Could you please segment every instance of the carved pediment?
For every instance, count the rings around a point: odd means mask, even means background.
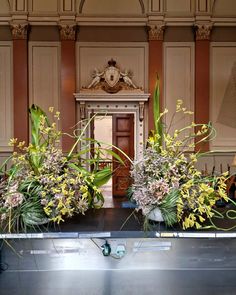
[[[108,61],[108,66],[106,67],[101,71],[99,71],[96,67],[94,70],[92,74],[92,79],[90,83],[87,87],[83,87],[82,90],[103,90],[108,93],[116,93],[120,91],[121,90],[141,90],[141,88],[137,87],[133,81],[132,80],[132,74],[131,72],[127,70],[121,71],[119,67],[116,66],[116,61],[112,59]]]

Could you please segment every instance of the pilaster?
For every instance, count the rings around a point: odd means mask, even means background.
[[[59,26],[61,42],[61,97],[60,106],[62,117],[61,126],[63,132],[71,134],[72,128],[76,123],[76,109],[75,100],[73,95],[76,89],[76,70],[75,49],[76,27],[75,23],[61,23],[57,26]],[[74,139],[68,136],[63,136],[62,141],[62,145],[63,151],[69,151],[74,142]]]
[[[210,36],[212,25],[211,23],[196,23],[195,26],[196,39],[195,46],[195,121],[198,125],[198,123],[205,123],[207,124],[210,120]],[[196,146],[196,151],[200,151],[204,152],[209,150],[209,142],[202,142]]]
[[[149,50],[149,92],[151,95],[149,100],[148,109],[149,118],[148,119],[148,126],[149,130],[154,129],[153,110],[153,95],[155,87],[157,76],[158,74],[160,81],[160,99],[161,109],[163,104],[162,100],[163,78],[163,42],[165,25],[162,21],[157,23],[152,23],[148,24],[148,28]]]
[[[29,106],[28,95],[28,45],[27,40],[29,25],[25,22],[20,23],[18,22],[11,22],[10,25],[12,34],[13,42],[13,85],[14,117],[14,138],[18,138],[18,140],[28,143],[29,139],[29,123],[28,110]]]

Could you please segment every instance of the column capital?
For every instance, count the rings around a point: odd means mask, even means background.
[[[212,28],[212,23],[195,23],[194,28],[195,26],[196,40],[210,40],[210,36]]]
[[[11,22],[10,25],[12,36],[13,40],[17,40],[19,39],[24,40],[22,39],[27,39],[27,35],[29,27],[29,24],[27,22],[21,23],[17,23]]]
[[[75,40],[76,36],[76,24],[74,23],[70,24],[66,23],[59,23],[58,25],[60,33],[60,36],[61,40]]]
[[[156,40],[163,40],[164,36],[165,24],[162,22],[158,23],[151,23],[147,25],[148,29],[148,39],[149,41]]]

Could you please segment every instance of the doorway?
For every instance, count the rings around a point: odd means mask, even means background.
[[[122,113],[111,113],[105,116],[103,115],[96,115],[94,122],[94,137],[95,139],[117,147],[125,153],[132,159],[134,158],[134,114]],[[120,198],[126,196],[127,190],[131,183],[130,174],[131,162],[118,150],[113,147],[113,151],[117,153],[121,157],[124,162],[124,165],[122,165],[114,158],[113,158],[108,154],[105,156],[106,160],[100,163],[103,167],[112,165],[113,170],[114,172],[111,180],[102,188],[105,198],[115,198],[119,197]]]

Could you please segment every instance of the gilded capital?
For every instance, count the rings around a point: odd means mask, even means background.
[[[27,34],[29,26],[28,23],[10,23],[11,33],[12,31],[12,36],[13,40],[23,39],[27,39]]]
[[[163,40],[164,36],[164,33],[165,25],[161,23],[162,24],[152,24],[148,25],[148,37],[149,41],[152,40]]]
[[[76,32],[76,25],[74,24],[59,24],[59,26],[60,36],[61,40],[75,40]]]
[[[210,36],[212,28],[212,24],[195,24],[196,34],[196,40],[210,40]]]

